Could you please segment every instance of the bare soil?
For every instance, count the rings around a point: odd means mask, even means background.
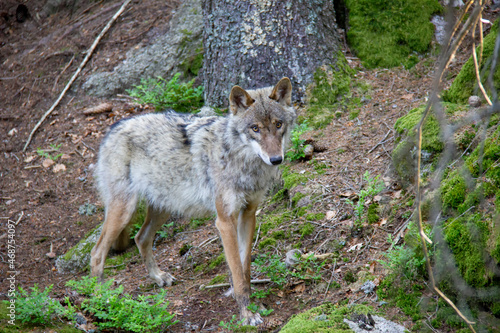
[[[16,221],[16,283],[25,288],[38,284],[41,288],[53,284],[55,297],[67,295],[66,281],[88,274],[62,275],[55,269],[55,259],[46,255],[51,252],[61,256],[104,220],[102,209],[92,216],[80,215],[77,209],[87,202],[102,207],[93,185],[91,166],[96,161],[99,144],[108,126],[122,118],[154,111],[150,106],[136,104],[124,97],[104,99],[87,96],[79,87],[88,75],[96,71],[110,70],[125,57],[126,50],[150,43],[168,29],[169,18],[178,2],[154,0],[134,1],[115,23],[100,44],[74,86],[37,132],[27,151],[22,152],[25,141],[35,124],[56,99],[84,57],[84,53],[109,19],[118,9],[120,1],[80,1],[80,7],[66,8],[46,18],[42,12],[43,0],[25,2],[32,16],[23,23],[17,22],[13,14],[19,1],[5,0],[0,5],[0,134],[0,255],[0,299],[7,299],[7,273],[10,269],[7,260],[7,220]],[[412,207],[401,208],[389,222],[385,218],[356,235],[351,232],[353,224],[352,209],[344,200],[361,190],[365,171],[384,177],[386,188],[380,197],[381,202],[404,202],[409,194],[402,190],[391,170],[391,154],[395,136],[394,121],[425,101],[431,86],[434,65],[432,58],[409,70],[400,68],[357,71],[357,78],[369,83],[371,100],[365,101],[357,118],[351,120],[347,112],[324,129],[309,133],[310,139],[327,150],[315,154],[314,159],[328,165],[326,172],[311,179],[308,185],[317,189],[322,199],[314,202],[312,211],[327,214],[328,220],[316,221],[314,233],[300,240],[300,234],[279,242],[273,251],[282,256],[295,242],[302,241],[302,252],[330,253],[329,242],[336,239],[347,242],[340,256],[349,260],[325,265],[323,269],[323,284],[335,281],[342,287],[325,293],[318,283],[290,282],[287,287],[264,300],[264,306],[274,309],[262,329],[277,330],[294,314],[327,301],[335,303],[345,300],[352,302],[366,301],[377,308],[376,297],[352,289],[344,279],[345,274],[368,269],[376,278],[376,283],[383,279],[385,272],[377,261],[388,247],[387,236],[396,232],[406,219],[401,216]],[[228,273],[225,264],[197,274],[179,251],[184,244],[193,246],[190,254],[199,262],[210,262],[223,251],[213,220],[197,229],[188,229],[156,242],[155,254],[161,269],[170,271],[179,281],[167,291],[171,308],[179,322],[170,330],[174,332],[218,330],[220,321],[228,322],[237,311],[235,301],[223,295],[224,289],[199,289],[217,275]],[[147,277],[145,268],[137,254],[125,266],[115,270],[113,278],[132,294],[154,293],[157,289]],[[61,171],[43,165],[45,158],[36,153],[39,147],[52,156],[63,153],[56,163],[66,167]],[[104,114],[85,116],[82,111],[104,102],[112,103],[113,110]],[[308,171],[316,175],[312,163],[294,162],[291,168],[297,172]],[[412,325],[396,308],[388,312],[408,328]],[[360,62],[345,50],[352,67],[361,67]],[[298,218],[289,222],[290,228],[310,222]],[[273,206],[267,202],[259,215],[272,211]],[[465,57],[459,55],[454,71],[458,70]],[[361,242],[361,249],[346,251]],[[212,242],[200,247],[207,240],[213,238]],[[182,226],[190,221],[176,221]],[[255,274],[254,278],[266,278]]]

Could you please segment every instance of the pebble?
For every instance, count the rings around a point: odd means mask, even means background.
[[[481,105],[481,100],[478,96],[474,96],[474,95],[469,97],[468,102],[471,107],[480,107]]]

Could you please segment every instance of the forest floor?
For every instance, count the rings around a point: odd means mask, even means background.
[[[120,1],[97,2],[74,10],[66,9],[46,18],[40,15],[44,0],[30,1],[31,18],[22,23],[0,17],[0,223],[0,299],[7,299],[7,232],[7,220],[16,221],[16,284],[26,289],[37,283],[41,288],[54,284],[53,293],[58,298],[69,294],[65,282],[89,274],[64,275],[57,272],[55,260],[47,254],[62,255],[104,220],[102,209],[90,216],[79,214],[79,207],[87,203],[102,207],[94,187],[91,166],[96,161],[99,144],[108,127],[122,118],[154,111],[150,106],[136,104],[124,97],[105,99],[88,96],[78,87],[94,71],[112,70],[130,48],[148,44],[168,29],[169,18],[176,5],[175,1],[146,0],[129,8],[117,21],[103,39],[74,86],[37,132],[26,152],[22,150],[30,132],[45,111],[51,106],[84,57],[84,52],[117,9]],[[262,301],[266,307],[275,310],[266,319],[265,328],[272,331],[279,328],[294,314],[326,302],[361,302],[378,308],[380,300],[374,293],[366,295],[347,276],[359,276],[360,270],[369,272],[377,285],[387,273],[379,261],[389,246],[388,235],[399,236],[412,208],[408,203],[412,193],[401,189],[391,167],[391,154],[395,138],[394,122],[409,111],[425,102],[431,88],[436,58],[429,57],[410,70],[401,68],[365,70],[357,59],[344,50],[351,66],[357,69],[356,79],[369,87],[357,118],[349,115],[355,110],[347,110],[324,129],[307,132],[306,136],[327,150],[314,154],[313,161],[289,162],[291,172],[307,175],[307,182],[300,187],[319,195],[312,200],[308,213],[323,213],[319,220],[307,221],[302,217],[293,217],[280,229],[291,234],[264,250],[255,247],[254,253],[278,254],[281,258],[298,243],[302,252],[320,254],[334,251],[334,242],[343,241],[336,263],[329,261],[321,268],[321,281],[291,281]],[[218,275],[228,274],[225,264],[197,272],[179,249],[191,245],[190,255],[198,264],[213,262],[223,251],[213,219],[194,229],[190,221],[176,221],[177,227],[168,229],[171,235],[156,240],[155,255],[161,269],[170,271],[179,281],[167,290],[171,310],[179,321],[170,331],[220,330],[219,323],[230,319],[237,312],[235,300],[223,296],[225,289],[199,289]],[[387,208],[378,222],[364,227],[360,233],[353,233],[353,209],[345,200],[355,198],[365,183],[362,176],[368,171],[371,176],[381,175],[386,189],[375,199]],[[137,251],[131,248],[131,255],[125,266],[110,269],[108,273],[132,295],[156,293],[157,289],[148,277]],[[85,117],[83,110],[104,102],[112,103],[113,112]],[[390,318],[411,329],[411,319],[395,308],[382,310]],[[272,213],[277,206],[269,200],[264,203],[257,219]],[[451,69],[455,74],[466,58],[466,49],[461,50]],[[19,1],[7,0],[0,5],[0,12],[12,13],[11,8]],[[48,166],[39,149],[53,157],[61,153],[54,166]],[[314,228],[307,236],[298,232],[306,223]],[[326,292],[326,286],[334,282],[337,287]],[[255,271],[253,278],[266,278]],[[257,285],[256,290],[273,286]]]

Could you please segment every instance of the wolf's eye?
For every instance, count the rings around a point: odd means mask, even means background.
[[[259,128],[257,125],[253,125],[252,127],[251,125],[251,129],[255,132],[257,132],[255,133],[259,132],[260,129]]]
[[[282,122],[278,121],[277,123],[276,121],[276,128],[278,128],[278,129],[282,127]]]

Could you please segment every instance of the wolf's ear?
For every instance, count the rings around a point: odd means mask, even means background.
[[[234,86],[231,91],[229,99],[230,101],[230,108],[233,114],[236,115],[238,111],[238,110],[242,109],[246,110],[249,107],[254,103],[254,101],[246,91],[242,88],[238,86]]]
[[[292,88],[291,82],[289,78],[285,77],[284,77],[277,83],[269,97],[270,98],[278,102],[283,105],[287,106],[291,106],[292,104],[291,100]]]

